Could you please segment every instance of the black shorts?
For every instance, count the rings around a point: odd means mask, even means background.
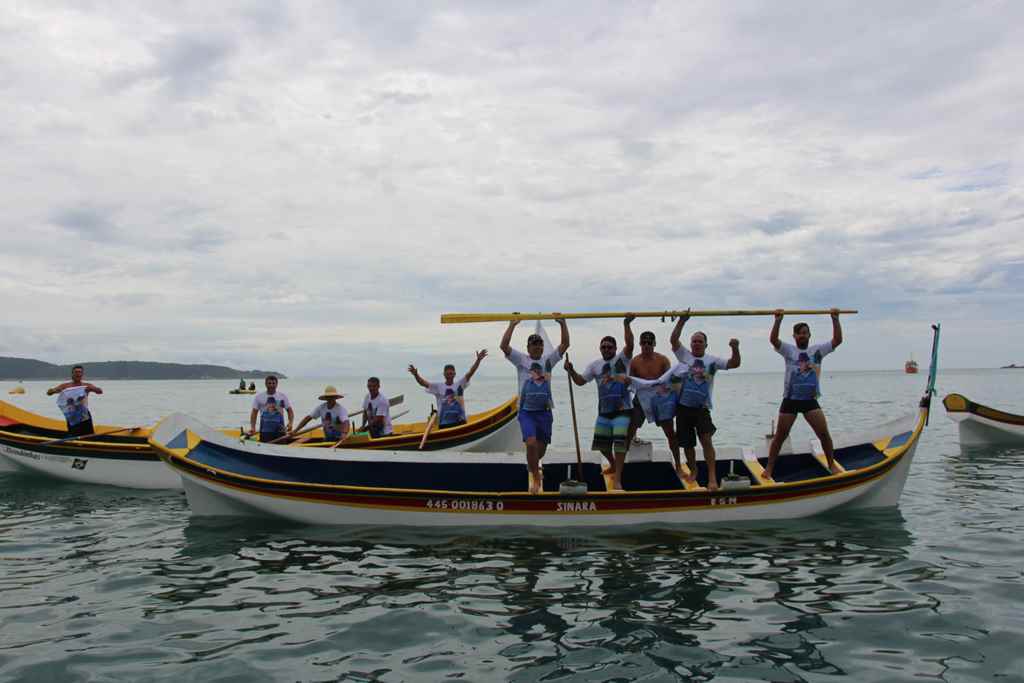
[[[629,429],[633,432],[637,431],[646,422],[646,417],[642,407],[638,399],[634,396]]]
[[[460,426],[465,424],[468,422],[464,419],[455,421],[449,423],[439,424],[438,428],[446,428],[444,429]]]
[[[716,432],[716,428],[712,421],[709,409],[705,407],[697,408],[679,405],[677,409],[676,420],[676,432],[680,447],[693,448],[697,445],[697,435],[712,435]]]
[[[281,431],[277,432],[260,432],[259,437],[260,442],[268,443],[282,437],[286,435],[287,431]]]
[[[68,426],[68,435],[79,436],[94,434],[94,426],[91,417],[78,423],[73,426]]]
[[[779,414],[786,414],[795,415],[810,412],[814,410],[820,410],[820,406],[816,399],[804,400],[800,400],[785,398],[782,402],[779,409]]]

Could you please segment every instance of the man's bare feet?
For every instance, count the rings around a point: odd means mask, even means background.
[[[614,467],[610,465],[609,465],[602,469],[602,475],[609,475],[614,473]]]
[[[611,491],[623,492],[624,490],[620,480],[612,480]]]
[[[535,495],[540,494],[542,487],[542,477],[535,474],[531,472],[529,476],[529,490],[530,494]]]
[[[718,490],[719,488],[717,481],[713,481],[709,480],[708,485],[707,487],[709,491],[714,492]]]
[[[685,468],[681,465],[676,465],[676,469],[677,475],[684,479],[686,481],[692,483],[696,481],[695,477],[689,469]]]

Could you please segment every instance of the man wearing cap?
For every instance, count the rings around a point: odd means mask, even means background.
[[[309,421],[319,419],[323,430],[325,440],[338,442],[342,440],[348,436],[350,429],[350,421],[347,411],[337,400],[344,396],[332,385],[326,385],[323,394],[319,396],[319,400],[324,401],[300,421],[294,430],[290,434],[301,432],[303,428]]]
[[[553,403],[551,388],[551,371],[562,358],[570,343],[568,328],[565,319],[557,318],[561,331],[560,345],[545,355],[543,338],[538,334],[531,334],[527,341],[527,354],[511,348],[511,336],[520,320],[511,320],[499,344],[506,357],[518,370],[519,402],[518,419],[526,449],[527,462],[530,474],[530,493],[535,494],[540,493],[543,481],[540,463],[551,440],[553,419],[552,413]]]
[[[601,452],[611,465],[612,490],[622,490],[621,478],[627,447],[627,436],[631,419],[632,405],[629,389],[628,367],[634,346],[634,338],[629,324],[636,317],[628,313],[624,320],[624,348],[618,352],[615,337],[605,336],[599,343],[600,358],[590,363],[582,374],[576,372],[571,362],[566,359],[564,366],[571,380],[580,387],[596,378],[598,391],[598,416],[595,423],[592,449]]]
[[[275,375],[269,375],[265,380],[266,391],[258,394],[254,398],[250,415],[250,425],[249,436],[256,434],[256,420],[259,415],[259,429],[260,441],[265,442],[273,441],[291,431],[294,418],[294,412],[291,402],[285,394],[277,391],[278,379]],[[285,415],[287,415],[287,426],[285,422]]]
[[[71,381],[47,389],[47,395],[58,394],[57,404],[64,416],[67,424],[68,434],[77,436],[93,434],[94,430],[91,413],[88,408],[88,393],[102,394],[103,390],[92,384],[83,381],[84,369],[82,365],[74,365],[71,372]]]
[[[676,463],[680,462],[680,454],[674,426],[678,394],[670,383],[648,386],[634,383],[632,387],[635,393],[630,429],[627,438],[627,444],[631,444],[636,433],[645,421],[657,424],[663,431],[667,439],[669,448]],[[644,331],[639,337],[640,353],[631,359],[629,373],[631,377],[646,380],[656,380],[671,368],[672,364],[666,356],[655,351],[656,339],[653,331]]]
[[[388,398],[380,393],[380,380],[376,377],[370,377],[367,382],[368,393],[364,399],[362,406],[363,414],[363,428],[368,429],[370,436],[374,438],[391,435],[393,431],[390,413],[390,404]]]
[[[802,413],[820,442],[831,473],[843,472],[835,463],[833,442],[828,427],[826,417],[817,400],[820,396],[819,381],[823,357],[836,349],[843,341],[838,309],[832,308],[831,313],[833,332],[831,341],[809,346],[811,334],[808,323],[800,322],[793,326],[794,345],[779,340],[780,325],[783,318],[783,310],[776,310],[774,322],[770,335],[770,341],[773,347],[784,359],[786,372],[784,387],[784,397],[779,409],[775,434],[769,448],[768,462],[764,470],[764,475],[770,479],[782,444],[788,436],[798,415]]]
[[[712,397],[715,376],[720,371],[738,368],[741,363],[738,339],[730,339],[731,356],[728,360],[706,353],[709,339],[704,331],[695,331],[691,337],[689,350],[681,345],[680,338],[683,328],[690,317],[688,311],[678,318],[670,338],[673,351],[679,362],[668,375],[682,378],[677,407],[676,430],[677,437],[685,452],[689,469],[688,480],[694,481],[697,473],[695,447],[699,439],[708,471],[708,490],[718,490],[716,466],[716,453],[711,439],[717,430],[711,419]]]
[[[421,377],[413,364],[408,365],[408,370],[418,384],[425,388],[426,393],[435,396],[437,402],[438,424],[439,428],[446,428],[460,425],[466,423],[466,415],[464,397],[464,391],[487,353],[486,349],[476,352],[476,359],[466,374],[457,381],[455,379],[456,372],[454,364],[446,364],[443,369],[444,382],[430,382]]]

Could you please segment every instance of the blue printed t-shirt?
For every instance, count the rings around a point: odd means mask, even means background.
[[[714,380],[717,373],[728,369],[727,360],[707,353],[700,357],[694,356],[690,350],[685,347],[681,347],[674,352],[679,362],[669,373],[680,378],[682,382],[678,400],[679,404],[688,407],[704,407],[711,409],[713,404],[712,400]]]
[[[620,350],[613,358],[607,361],[601,358],[590,363],[581,375],[586,382],[597,379],[598,393],[598,411],[600,415],[606,416],[631,409],[631,399],[627,382],[629,358]]]
[[[449,385],[444,382],[433,382],[424,390],[435,397],[437,402],[437,410],[439,417],[439,425],[443,426],[466,420],[464,397],[464,391],[470,382],[464,376]]]
[[[830,341],[821,344],[809,345],[807,349],[800,349],[795,345],[783,342],[776,350],[784,359],[786,368],[785,373],[784,398],[796,400],[812,400],[820,397],[820,376],[822,359],[834,350]]]
[[[64,416],[69,427],[79,424],[91,418],[91,415],[88,409],[88,393],[85,386],[74,386],[65,389],[59,393],[57,400],[57,404]]]
[[[551,391],[551,373],[556,364],[562,359],[562,353],[556,348],[535,361],[529,355],[516,350],[510,350],[506,357],[517,369],[521,410],[532,411],[551,410],[553,406],[553,399]]]

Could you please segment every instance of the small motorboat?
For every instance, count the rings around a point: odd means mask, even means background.
[[[960,445],[968,446],[1024,444],[1024,416],[1006,412],[974,402],[959,393],[951,393],[944,397],[943,404],[950,419],[958,423]]]

